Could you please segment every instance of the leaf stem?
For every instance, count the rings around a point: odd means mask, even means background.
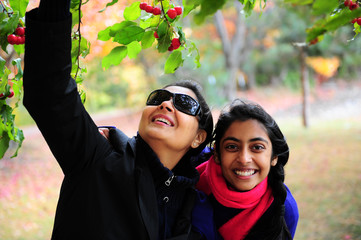
[[[78,15],[79,21],[77,31],[79,37],[78,41],[79,43],[77,56],[76,60],[77,64],[77,68],[76,73],[74,78],[75,78],[76,81],[80,68],[80,60],[79,62],[81,47],[81,26],[80,28],[81,22],[81,10],[82,0],[79,1]]]

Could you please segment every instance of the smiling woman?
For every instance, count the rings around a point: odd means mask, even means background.
[[[72,17],[69,11],[70,1],[53,1],[41,0],[38,9],[34,9],[26,14],[26,25],[27,33],[25,51],[24,90],[24,105],[37,124],[52,152],[64,173],[64,177],[58,203],[52,235],[51,239],[168,239],[174,237],[186,240],[191,233],[190,210],[193,206],[195,193],[194,186],[200,176],[191,162],[191,157],[201,152],[210,139],[213,126],[212,113],[201,95],[200,86],[194,81],[183,81],[169,85],[164,90],[156,92],[165,94],[152,94],[143,111],[137,136],[129,137],[116,128],[109,129],[109,141],[104,138],[84,107],[80,98],[75,80],[71,76],[71,39]],[[41,59],[53,59],[43,63]],[[45,94],[39,95],[39,90]],[[132,230],[137,226],[137,231]]]
[[[292,239],[295,233],[299,216],[296,202],[291,193],[284,183],[284,168],[289,158],[289,148],[284,136],[273,118],[259,105],[251,102],[246,102],[238,99],[231,104],[229,109],[224,110],[220,115],[213,134],[213,157],[196,168],[202,174],[196,187],[202,191],[208,196],[208,200],[201,201],[196,204],[193,215],[193,220],[198,232],[208,239],[238,240],[243,239]],[[202,213],[203,218],[198,217]],[[219,234],[215,237],[217,230]]]

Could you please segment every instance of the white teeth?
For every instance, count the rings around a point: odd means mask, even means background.
[[[172,125],[171,124],[167,119],[161,118],[156,118],[155,121],[159,121],[164,123],[168,125]]]
[[[251,170],[241,171],[236,170],[234,171],[237,175],[242,176],[250,176],[254,174],[255,172],[255,170]]]

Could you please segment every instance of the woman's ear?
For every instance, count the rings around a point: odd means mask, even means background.
[[[201,129],[199,129],[196,136],[195,137],[191,145],[192,148],[196,148],[200,145],[206,140],[207,134],[205,130]]]
[[[271,161],[271,166],[275,166],[277,164],[278,160],[278,156],[275,156]]]

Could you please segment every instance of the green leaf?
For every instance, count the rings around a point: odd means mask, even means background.
[[[112,37],[114,37],[117,33],[118,32],[125,28],[129,26],[135,26],[136,24],[135,22],[129,21],[122,21],[121,23],[117,23],[113,25],[108,27],[105,29],[98,32],[98,39],[102,41],[107,41]]]
[[[142,49],[142,48],[139,42],[135,41],[134,41],[127,45],[128,55],[128,57],[131,59],[135,59],[139,53]]]
[[[130,6],[125,8],[123,15],[125,20],[129,20],[130,21],[138,19],[141,15],[141,9],[139,7],[140,2],[135,2]]]
[[[141,41],[145,32],[146,31],[142,28],[137,26],[129,26],[122,29],[122,30],[116,33],[113,40],[118,43],[126,45],[134,41]]]
[[[361,16],[361,8],[357,8],[356,10],[350,11],[349,9],[345,9],[336,13],[331,16],[327,18],[323,18],[314,23],[314,25],[310,28],[306,30],[307,34],[306,41],[308,42],[328,32],[330,32],[334,31],[343,26],[349,24],[352,20],[353,19],[359,16]]]
[[[9,147],[9,142],[10,140],[8,135],[7,132],[3,131],[0,130],[0,133],[2,133],[0,136],[0,159],[3,158],[4,155]],[[3,123],[0,123],[1,124],[3,125]]]
[[[19,13],[18,11],[14,11],[10,18],[6,18],[1,21],[0,24],[1,33],[5,35],[6,35],[10,34],[14,32],[19,23],[19,17],[20,19]]]
[[[118,65],[127,55],[127,47],[125,46],[120,46],[113,48],[109,54],[102,59],[102,66],[105,70],[109,68],[112,65]]]
[[[243,10],[244,10],[246,17],[250,16],[255,5],[255,1],[250,1],[246,0],[243,4],[244,4]]]
[[[352,11],[348,10],[350,9],[345,9],[345,10],[338,13],[328,18],[325,27],[328,31],[332,31],[337,29],[340,27],[350,23],[354,18],[361,16],[361,9],[360,7]]]
[[[183,6],[184,8],[183,13],[183,17],[187,16],[189,13],[200,5],[202,1],[200,0],[183,0]]]
[[[19,45],[13,45],[14,50],[19,54],[17,55],[20,55],[24,53],[25,51],[25,45],[23,44]]]
[[[15,130],[15,134],[14,139],[15,137],[15,142],[19,143],[18,144],[17,148],[15,152],[11,157],[12,158],[16,157],[18,154],[18,152],[22,145],[22,143],[25,138],[22,130],[21,130],[17,128],[13,129]]]
[[[107,41],[111,38],[110,33],[110,27],[107,27],[107,28],[98,32],[98,34],[97,39],[103,41]]]
[[[339,3],[339,1],[337,0],[330,0],[326,1],[322,0],[315,0],[315,1],[313,4],[313,14],[315,15],[319,15],[326,14],[331,12],[336,8],[338,7]]]
[[[112,2],[107,3],[105,8],[99,11],[99,13],[100,13],[106,10],[106,8],[113,5],[119,1],[117,0],[112,0]]]
[[[158,39],[158,43],[157,47],[159,52],[162,53],[168,51],[168,49],[171,43],[171,37],[172,33],[166,21],[163,21],[159,26],[157,32],[159,37]]]
[[[17,67],[17,71],[18,70],[16,75],[15,78],[16,80],[20,80],[23,76],[23,72],[21,63],[22,59],[20,58],[16,58],[18,59],[14,59],[12,62],[12,65]]]
[[[141,45],[143,49],[146,49],[152,46],[155,40],[154,33],[153,31],[146,31],[141,41]]]
[[[0,78],[3,76],[5,68],[6,61],[0,56],[0,70],[1,68],[0,74]]]
[[[222,9],[222,8],[226,2],[226,0],[203,0],[201,6],[200,10],[194,17],[194,19],[195,23],[199,25],[203,23],[204,22],[206,17],[210,16],[215,14],[217,10]]]
[[[182,31],[182,27],[178,27],[178,33],[177,31],[179,38],[179,39],[182,45],[186,42],[186,38],[184,32]]]
[[[303,5],[312,4],[314,0],[284,0],[284,3],[289,3],[299,5]]]
[[[164,68],[165,75],[166,74],[174,73],[177,68],[183,64],[184,59],[182,59],[182,53],[179,51],[173,51],[170,55],[166,61]]]
[[[122,21],[121,23],[117,23],[110,27],[110,33],[109,33],[111,37],[117,36],[116,35],[117,33],[130,26],[135,26],[138,24],[132,21]]]
[[[9,0],[10,5],[13,10],[14,11],[18,11],[20,13],[20,17],[24,17],[25,16],[27,5],[28,7],[29,0]]]
[[[194,59],[194,63],[195,63],[197,68],[199,68],[201,66],[200,61],[200,54],[198,48],[197,48],[195,43],[192,42],[191,45],[190,49],[189,47],[189,52],[188,56],[191,55],[195,55]]]

